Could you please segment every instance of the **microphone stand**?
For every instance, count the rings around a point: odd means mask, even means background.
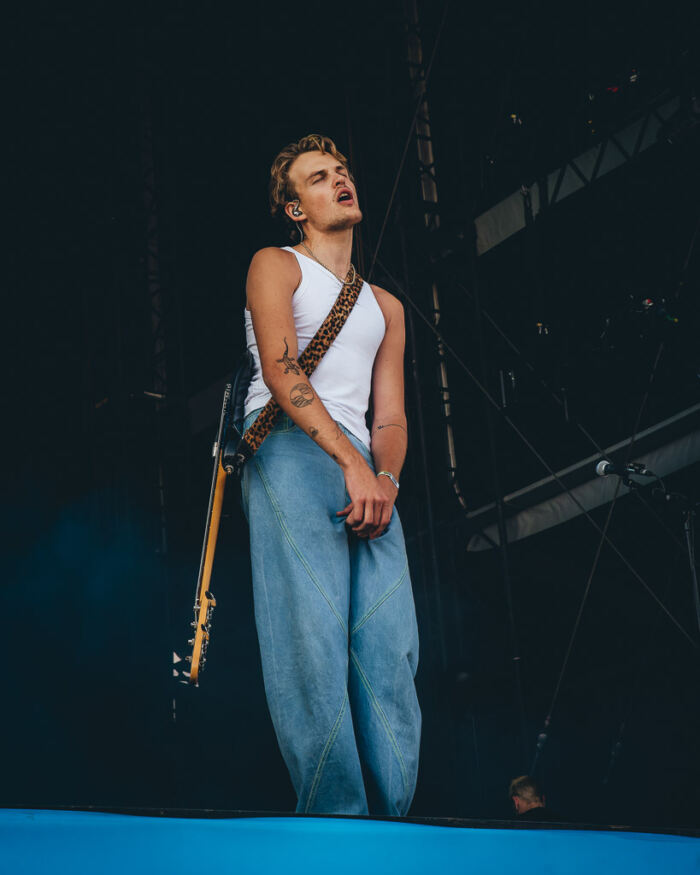
[[[698,627],[700,631],[700,592],[695,557],[694,535],[695,531],[695,519],[700,502],[686,494],[677,492],[669,492],[662,479],[646,468],[645,473],[626,471],[619,475],[624,483],[630,490],[642,488],[647,485],[631,478],[632,474],[654,478],[660,486],[652,486],[650,493],[652,498],[676,505],[683,513],[683,525],[690,569],[694,603]]]

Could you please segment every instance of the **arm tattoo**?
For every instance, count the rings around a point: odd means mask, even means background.
[[[289,398],[291,402],[295,407],[300,408],[307,406],[313,402],[314,396],[313,391],[309,385],[305,383],[297,383],[292,388],[289,394]]]
[[[309,434],[314,441],[318,442],[319,436],[319,429],[312,425],[309,429]],[[338,440],[344,436],[342,431],[336,422],[335,427],[334,440]],[[337,461],[338,458],[336,454],[331,453],[332,458]],[[291,403],[295,403],[294,401]]]
[[[281,363],[285,366],[284,374],[292,372],[296,375],[300,375],[300,369],[297,363],[288,354],[289,347],[285,336],[284,340],[285,346],[285,351],[282,358],[275,360],[279,363]]]
[[[378,431],[384,428],[391,427],[398,427],[405,431],[406,433],[406,428],[403,426],[397,423],[387,423],[389,424],[385,424],[377,426],[376,429]]]

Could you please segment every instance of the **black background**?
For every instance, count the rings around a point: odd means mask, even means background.
[[[6,642],[3,805],[84,804],[287,810],[295,803],[265,706],[252,613],[245,525],[231,488],[219,542],[213,587],[218,599],[210,658],[199,690],[172,679],[172,650],[184,653],[209,485],[215,401],[209,427],[192,432],[189,400],[226,375],[242,346],[245,272],[255,249],[287,241],[268,216],[266,189],[270,163],[281,146],[310,132],[327,133],[351,159],[365,217],[357,238],[356,262],[366,271],[380,232],[416,104],[407,70],[404,7],[395,0],[339,8],[321,4],[167,4],[47,7],[8,21],[5,34],[5,421],[7,489],[2,516],[7,571],[3,583]],[[440,36],[428,88],[442,225],[439,236],[424,230],[415,146],[411,140],[379,254],[382,263],[429,318],[431,276],[439,277],[443,333],[472,372],[497,396],[499,370],[516,372],[510,415],[553,468],[563,467],[594,452],[499,335],[476,320],[469,228],[472,218],[636,118],[649,103],[680,94],[685,108],[697,82],[697,12],[647,2],[572,9],[541,4],[453,4],[442,27],[443,4],[418,4],[426,62]],[[538,733],[549,708],[600,538],[582,517],[509,547],[514,626],[510,625],[499,556],[465,551],[468,530],[447,478],[433,335],[415,313],[406,374],[411,443],[399,504],[407,537],[423,644],[418,683],[424,715],[422,764],[413,815],[508,817],[507,781],[531,768]],[[639,425],[643,429],[698,402],[698,269],[692,242],[700,211],[697,130],[655,145],[477,260],[480,303],[550,386],[567,391],[571,411],[604,447],[632,433],[660,342],[665,344]],[[553,808],[586,821],[695,825],[700,822],[698,648],[687,556],[642,504],[625,497],[615,508],[609,534],[693,638],[685,639],[609,549],[602,551],[537,768]],[[451,358],[448,363],[461,487],[472,510],[496,495],[486,403],[470,376]],[[168,388],[165,406],[143,395],[153,387],[142,154],[146,125],[152,134]],[[546,476],[546,472],[496,413],[492,418],[501,494]],[[637,313],[645,297],[667,299],[678,324]],[[165,475],[167,549],[163,549],[158,500],[158,467]],[[670,487],[692,492],[699,474],[691,467],[669,479]],[[662,507],[661,522],[682,542],[681,513]],[[523,708],[519,705],[513,670],[513,629],[518,638]],[[434,511],[437,574],[431,556],[427,498]],[[421,454],[418,387],[428,454]],[[396,291],[380,267],[371,279]]]

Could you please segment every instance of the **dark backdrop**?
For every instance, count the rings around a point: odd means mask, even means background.
[[[210,477],[210,453],[218,402],[214,394],[207,425],[195,427],[191,399],[226,375],[241,347],[245,271],[256,248],[286,242],[267,214],[266,189],[270,162],[282,144],[313,131],[329,134],[352,159],[364,214],[355,260],[366,271],[384,220],[415,106],[406,63],[404,8],[395,0],[338,9],[322,5],[148,4],[141,9],[61,7],[7,22],[6,95],[6,475],[4,510],[6,654],[3,803],[290,809],[295,804],[265,705],[252,614],[245,526],[232,488],[220,537],[213,588],[218,599],[210,658],[199,690],[173,679],[172,652],[184,653]],[[424,231],[415,145],[411,140],[382,243],[381,260],[427,317],[431,316],[430,280],[439,277],[443,315],[439,328],[472,372],[497,396],[500,370],[515,372],[511,413],[551,466],[562,467],[594,452],[523,364],[523,356],[556,390],[566,389],[571,411],[604,446],[631,434],[661,340],[665,346],[640,423],[642,429],[698,401],[697,254],[691,247],[700,207],[696,132],[661,142],[472,263],[469,228],[472,217],[587,148],[667,95],[695,93],[697,21],[690,13],[649,3],[554,11],[541,4],[477,7],[452,3],[442,28],[443,4],[419,4],[426,62],[440,36],[428,89],[440,199],[441,234]],[[399,504],[407,536],[423,646],[418,681],[425,722],[421,771],[413,814],[508,817],[507,781],[530,769],[598,545],[598,535],[582,517],[509,547],[511,622],[500,556],[465,552],[470,529],[448,483],[434,336],[412,310],[406,373],[411,442]],[[611,551],[603,549],[537,768],[556,810],[584,820],[698,825],[698,650],[687,558],[663,526],[682,539],[680,511],[662,507],[659,521],[630,497],[617,504],[609,533],[694,639],[685,639]],[[547,474],[496,413],[489,430],[487,406],[467,371],[448,360],[460,483],[471,510]],[[153,401],[153,322],[148,293],[148,245],[158,258],[167,402]],[[158,237],[146,236],[144,137],[151,131]],[[642,299],[666,296],[679,323],[639,316]],[[521,357],[474,310],[477,287],[483,307],[520,351]],[[677,490],[693,491],[699,472],[687,469],[668,481]],[[513,672],[519,655],[521,696]],[[394,289],[379,269],[372,278]]]

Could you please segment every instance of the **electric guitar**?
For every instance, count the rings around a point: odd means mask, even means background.
[[[187,679],[186,683],[199,686],[199,676],[205,665],[211,630],[212,615],[217,602],[210,590],[210,584],[227,478],[235,469],[235,449],[241,436],[246,396],[253,369],[252,355],[247,350],[242,357],[232,381],[226,384],[217,434],[213,449],[214,462],[209,501],[193,611],[194,619],[190,624],[194,631],[194,637],[187,642],[192,648],[192,654],[185,657],[190,664],[190,671],[180,673]]]
[[[216,601],[209,588],[222,510],[227,474],[223,464],[224,445],[231,425],[231,402],[232,384],[228,383],[225,388],[224,396],[218,431],[213,450],[214,464],[207,515],[194,604],[194,619],[191,623],[195,635],[187,643],[192,646],[192,654],[185,657],[190,664],[190,673],[183,672],[189,679],[189,683],[198,686],[200,673],[204,668],[210,636],[212,616]]]

